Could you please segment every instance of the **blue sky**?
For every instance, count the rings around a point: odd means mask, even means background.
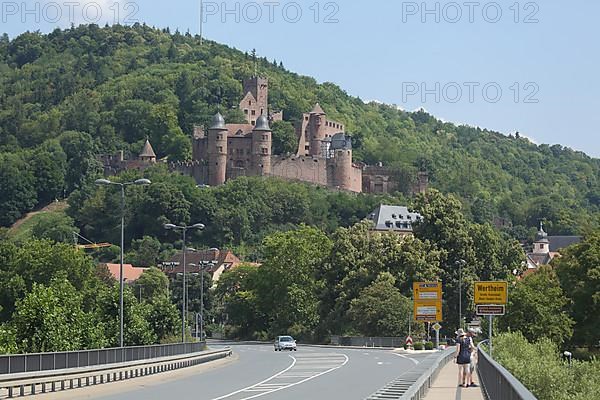
[[[351,94],[366,100],[377,100],[411,110],[423,107],[437,117],[447,121],[479,126],[507,133],[519,132],[537,143],[562,144],[600,158],[600,79],[598,72],[600,65],[600,3],[596,0],[546,0],[537,2],[510,0],[486,1],[337,1],[204,1],[204,37],[247,51],[255,47],[261,56],[282,61],[288,69],[324,81],[334,82]],[[129,23],[135,20],[160,27],[167,26],[198,34],[200,27],[200,1],[184,0],[131,2],[126,0],[26,0],[27,10],[17,1],[0,0],[2,30],[12,37],[26,30],[48,31],[55,27],[92,21]]]

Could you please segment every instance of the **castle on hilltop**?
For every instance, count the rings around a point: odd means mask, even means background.
[[[268,101],[268,78],[254,77],[243,81],[244,95],[238,106],[247,120],[242,124],[227,124],[220,112],[214,116],[208,129],[194,127],[192,161],[169,163],[169,169],[194,177],[199,184],[218,186],[229,180],[244,176],[279,177],[288,180],[301,181],[348,192],[388,193],[401,190],[412,193],[424,192],[428,185],[428,174],[421,172],[416,178],[417,183],[408,188],[402,188],[394,178],[391,170],[382,166],[369,166],[353,162],[352,138],[346,133],[344,124],[329,119],[318,102],[310,112],[303,114],[302,119],[294,124],[298,145],[296,155],[272,155],[273,144],[270,123],[283,120],[283,112],[271,112]],[[127,168],[128,162],[123,160],[121,155],[119,162],[105,162],[105,172],[116,172],[121,168]],[[131,163],[134,168],[147,166],[147,145],[139,159]]]

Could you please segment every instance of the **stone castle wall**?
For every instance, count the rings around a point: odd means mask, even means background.
[[[288,157],[274,156],[272,159],[272,176],[280,177],[285,179],[302,181],[324,186],[328,186],[329,181],[328,176],[327,160],[323,158],[309,157]]]

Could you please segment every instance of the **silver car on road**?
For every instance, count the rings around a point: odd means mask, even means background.
[[[297,349],[296,341],[290,336],[278,336],[275,341],[274,346],[275,351],[280,351],[285,350],[296,351]]]

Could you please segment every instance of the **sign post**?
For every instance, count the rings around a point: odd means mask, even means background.
[[[413,314],[414,320],[418,322],[438,322],[442,321],[442,286],[440,282],[414,282],[413,285],[414,303]]]
[[[478,315],[487,316],[489,317],[489,345],[490,357],[492,357],[493,315],[504,315],[508,294],[508,282],[475,282],[475,297],[474,301],[476,306],[476,311]]]
[[[492,328],[493,322],[493,315],[489,315],[489,350],[490,358],[493,358],[492,353],[492,334],[493,326]]]
[[[436,334],[436,349],[439,349],[439,332],[442,326],[438,323],[437,322],[431,327],[435,330]]]

